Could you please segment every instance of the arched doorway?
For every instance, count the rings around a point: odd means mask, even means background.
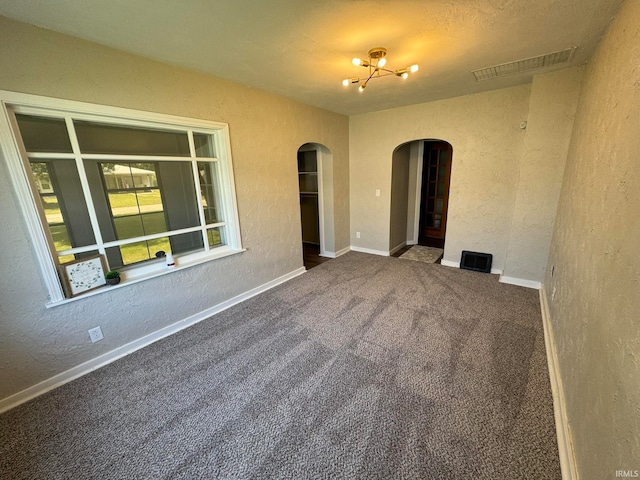
[[[333,158],[330,150],[321,144],[311,143],[306,143],[299,148],[297,154],[302,238],[305,268],[309,269],[335,256],[333,192]]]
[[[451,165],[453,149],[448,142],[438,139],[422,139],[407,142],[398,146],[393,152],[392,161],[390,225],[389,252],[393,255],[397,252],[407,251],[405,247],[417,244],[440,248],[445,246]]]

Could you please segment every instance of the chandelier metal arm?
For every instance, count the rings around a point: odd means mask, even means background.
[[[347,86],[353,84],[362,83],[358,90],[363,91],[371,79],[375,77],[383,77],[392,75],[398,77],[407,78],[409,74],[418,71],[418,64],[411,65],[410,67],[394,70],[384,68],[386,61],[386,49],[381,47],[370,49],[368,59],[354,58],[352,63],[369,69],[369,73],[368,77],[362,81],[358,78],[348,78],[343,81],[343,85]]]
[[[393,75],[400,76],[403,72],[407,70],[408,69],[403,69],[395,70],[395,71],[380,67],[376,67],[372,65],[369,65],[370,70],[374,70],[370,73],[369,79],[375,75],[377,73],[379,74],[375,76],[385,77],[383,76]],[[381,74],[378,72],[386,72],[385,74]],[[365,65],[361,65],[366,68],[367,66]]]

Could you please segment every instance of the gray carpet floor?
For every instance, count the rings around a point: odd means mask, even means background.
[[[308,273],[78,379],[0,416],[0,479],[195,479],[560,479],[560,471],[538,296],[537,291],[499,283],[496,276],[441,266],[352,252],[312,269]]]

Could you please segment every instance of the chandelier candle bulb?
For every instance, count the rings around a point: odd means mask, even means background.
[[[419,68],[418,64],[414,64],[409,67],[409,71],[412,73],[418,72]]]

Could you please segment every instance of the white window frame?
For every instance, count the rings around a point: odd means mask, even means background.
[[[241,241],[228,124],[198,119],[92,104],[0,90],[0,148],[6,164],[26,226],[34,245],[36,255],[48,293],[48,307],[57,305],[107,291],[195,265],[231,255],[244,251]],[[218,164],[220,209],[223,213],[225,237],[225,245],[210,249],[205,237],[204,249],[176,256],[176,269],[166,269],[161,262],[150,262],[127,268],[125,278],[118,286],[93,290],[79,297],[66,298],[58,273],[58,266],[46,219],[43,214],[36,185],[27,169],[29,161],[15,122],[14,112],[63,117],[129,126],[136,126],[166,130],[188,131],[191,157],[179,157],[180,161],[191,161],[195,170],[198,159],[194,152],[193,133],[203,133],[213,136],[216,157],[213,161]],[[104,254],[105,244],[96,238],[101,247],[100,253]],[[173,157],[158,158],[158,160],[177,160]],[[96,155],[80,155],[85,159]],[[199,195],[199,186],[196,181],[195,188]],[[210,161],[213,159],[199,159],[203,161]],[[219,224],[213,224],[206,227],[214,227]],[[129,161],[133,156],[126,156]]]

